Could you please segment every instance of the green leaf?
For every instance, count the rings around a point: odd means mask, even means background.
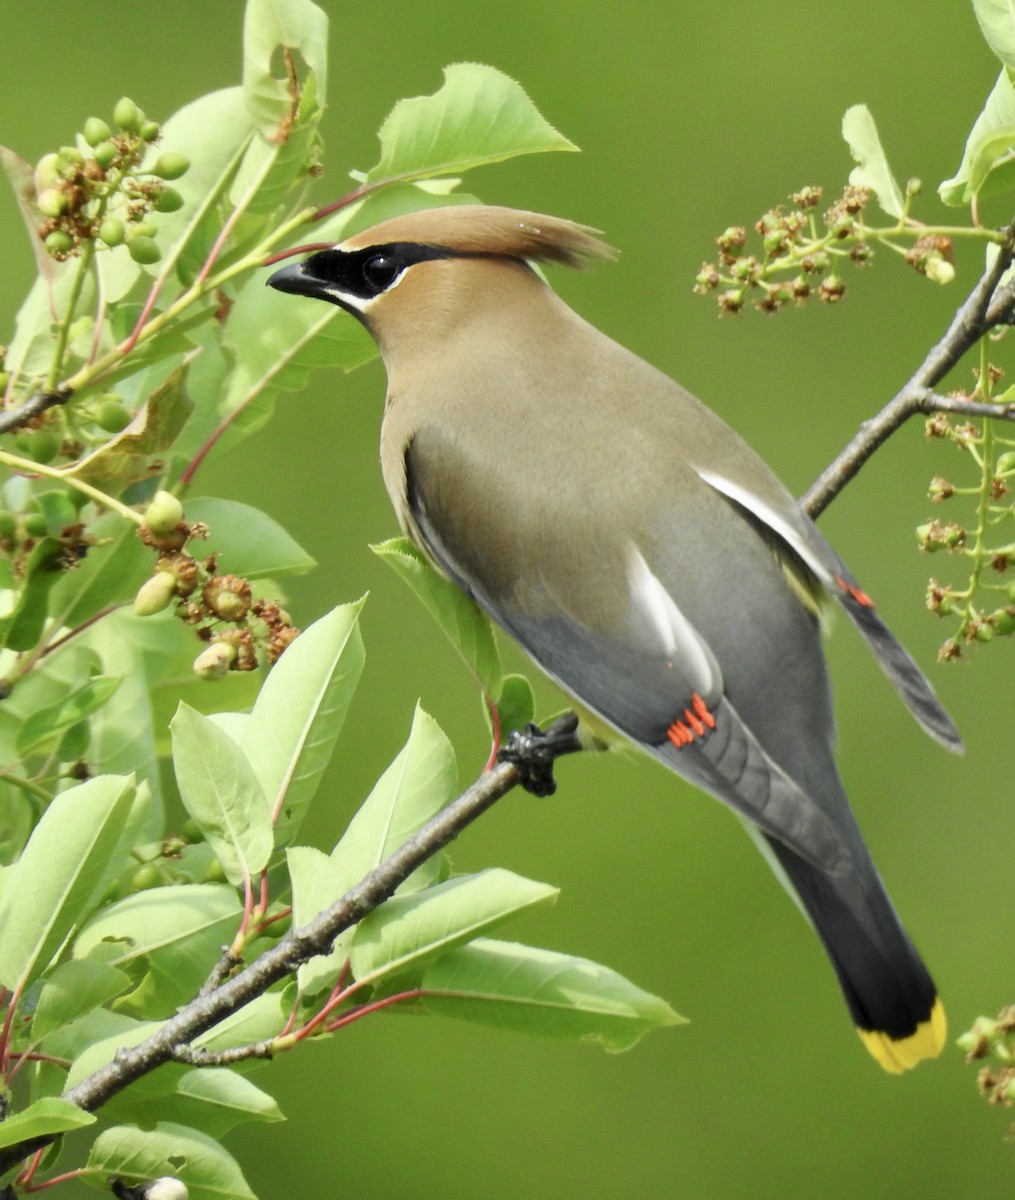
[[[9,1147],[26,1140],[64,1133],[93,1124],[98,1118],[78,1107],[57,1097],[44,1097],[22,1111],[8,1116],[0,1126],[0,1147]]]
[[[219,859],[227,879],[235,885],[256,876],[266,865],[273,848],[273,834],[270,813],[263,790],[247,757],[231,738],[207,718],[182,701],[170,725],[176,774],[182,800],[189,814],[198,822]]]
[[[453,747],[434,720],[417,706],[410,735],[404,747],[378,781],[329,858],[310,848],[292,847],[287,854],[293,882],[295,925],[300,926],[334,903],[407,840],[454,797],[458,783]],[[298,969],[301,991],[309,995],[332,983],[348,956],[353,930],[341,933],[329,955],[314,959]],[[400,886],[399,895],[421,890],[436,882],[443,869],[441,855],[425,863]]]
[[[165,1176],[175,1176],[186,1184],[190,1200],[256,1200],[235,1159],[213,1138],[192,1128],[168,1122],[159,1122],[153,1130],[124,1125],[105,1130],[96,1138],[89,1155],[86,1181],[103,1190],[107,1189],[106,1178],[114,1175],[129,1184],[139,1184]]]
[[[952,207],[966,204],[983,189],[984,183],[996,165],[1008,161],[1007,156],[1015,145],[1015,89],[1007,69],[1002,69],[990,94],[968,137],[960,166],[953,177],[942,182],[938,189],[942,201]]]
[[[43,537],[33,546],[24,567],[24,580],[13,610],[0,620],[0,643],[12,650],[23,651],[33,649],[40,638],[48,616],[48,604],[51,591],[62,575],[61,558],[62,546],[55,538]]]
[[[239,502],[225,499],[202,498],[186,501],[186,520],[205,522],[209,528],[209,538],[202,545],[202,555],[215,554],[222,570],[251,580],[306,572],[316,565],[315,560],[279,525],[267,515],[253,507]]]
[[[9,988],[21,986],[40,974],[69,933],[88,916],[94,892],[106,865],[116,849],[133,795],[133,783],[128,777],[99,776],[60,793],[44,813],[17,863],[8,870],[0,900],[0,983]]]
[[[399,537],[371,546],[374,553],[395,569],[435,618],[487,693],[492,696],[499,696],[501,685],[501,664],[492,625],[487,617],[457,586],[436,571],[424,555],[407,538]]]
[[[32,1021],[32,1041],[38,1041],[119,995],[130,987],[129,977],[111,965],[89,960],[71,960],[60,964],[44,982]]]
[[[168,1017],[179,1006],[192,999],[209,974],[224,945],[233,939],[243,912],[234,889],[223,884],[207,883],[156,887],[131,895],[102,909],[79,933],[72,948],[76,960],[95,959],[122,968],[145,959],[148,977],[134,993],[124,997],[115,1007],[140,1018]]]
[[[527,678],[519,674],[508,674],[503,679],[500,693],[496,701],[496,705],[502,737],[511,732],[523,730],[534,719],[535,703],[532,687]],[[489,712],[484,703],[484,710],[489,721]]]
[[[457,771],[453,747],[432,717],[417,707],[409,737],[405,745],[378,781],[332,853],[332,860],[342,869],[346,882],[336,899],[396,850],[455,797],[457,790]],[[436,878],[439,866],[432,860],[419,868],[398,890],[402,894],[429,886]]]
[[[268,675],[244,729],[241,743],[266,795],[270,813],[275,814],[275,838],[280,846],[292,841],[306,813],[335,746],[364,664],[364,651],[358,621],[363,601],[336,608],[301,633]]]
[[[266,138],[279,140],[291,118],[293,103],[288,80],[275,78],[271,70],[276,47],[297,51],[313,74],[317,101],[323,107],[326,92],[328,32],[328,19],[324,11],[308,0],[289,0],[283,5],[274,0],[248,0],[245,13],[243,90],[248,111],[259,132]]]
[[[871,113],[866,105],[854,105],[845,112],[842,124],[842,134],[858,164],[850,173],[849,182],[854,186],[868,189],[874,193],[883,211],[894,217],[900,217],[903,211],[904,203],[902,192],[890,169]]]
[[[1011,0],[973,0],[973,8],[982,33],[989,47],[1008,69],[1015,70],[1015,3]]]
[[[366,916],[356,927],[350,954],[352,973],[358,982],[374,982],[387,976],[396,976],[418,971],[440,956],[536,905],[554,901],[560,892],[554,887],[527,879],[506,870],[494,868],[472,875],[459,876],[412,895],[395,896]]]
[[[93,486],[118,495],[130,484],[151,477],[151,457],[168,449],[173,443],[191,414],[193,403],[186,391],[187,366],[183,364],[174,370],[149,397],[144,407],[125,430],[66,470],[63,474],[88,482]]]
[[[121,681],[117,678],[99,675],[88,679],[55,704],[40,711],[36,711],[26,720],[17,736],[17,747],[19,755],[22,759],[82,721],[104,705],[117,689]]]
[[[440,958],[423,973],[422,986],[427,992],[421,1003],[428,1011],[523,1033],[598,1042],[611,1052],[627,1049],[653,1028],[685,1023],[664,1001],[646,992],[608,968],[582,958],[507,942],[479,939]]]
[[[379,162],[364,175],[367,182],[395,179],[418,179],[458,173],[472,168],[526,154],[555,150],[576,151],[577,147],[546,122],[519,84],[494,68],[476,63],[457,63],[444,68],[445,84],[434,95],[400,100],[380,129],[381,156]]]

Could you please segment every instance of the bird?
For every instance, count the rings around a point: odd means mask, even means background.
[[[824,613],[837,605],[845,610],[918,723],[943,746],[960,753],[961,737],[919,668],[882,622],[872,601],[789,491],[737,433],[675,381],[588,323],[551,289],[541,269],[546,263],[577,267],[616,256],[594,229],[565,219],[471,202],[411,212],[384,221],[276,270],[266,282],[280,291],[334,303],[362,323],[377,344],[388,381],[379,445],[383,478],[401,528],[441,573],[456,584],[592,717],[736,811],[812,925],[831,963],[861,1041],[883,1069],[898,1074],[942,1050],[946,1017],[931,977],[891,904],[854,817],[836,766],[831,691],[821,642]]]

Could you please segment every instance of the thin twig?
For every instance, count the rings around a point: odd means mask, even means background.
[[[953,400],[936,394],[933,390],[971,347],[989,330],[1010,321],[1015,300],[1015,286],[1010,282],[998,289],[998,283],[1013,261],[1014,221],[1006,231],[1007,239],[952,320],[946,333],[931,350],[913,376],[877,416],[864,423],[857,434],[802,497],[801,505],[812,519],[816,519],[884,442],[914,414],[947,411],[1012,420],[1012,406],[996,406]]]
[[[34,394],[21,405],[0,412],[0,434],[4,434],[19,428],[51,408],[65,403],[70,399],[72,392],[58,389],[54,391],[42,391]]]

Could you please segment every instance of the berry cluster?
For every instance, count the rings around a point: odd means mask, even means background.
[[[139,533],[143,541],[159,553],[153,575],[141,586],[134,599],[134,612],[140,616],[152,616],[175,603],[177,617],[195,628],[197,637],[208,644],[192,665],[196,674],[207,680],[222,678],[231,670],[248,671],[259,667],[259,648],[268,664],[273,664],[298,633],[287,613],[276,602],[254,599],[249,581],[241,577],[219,574],[215,555],[199,560],[186,551],[187,542],[207,538],[207,528],[198,522],[187,523],[180,500],[168,492],[158,491],[148,507]]]
[[[991,1057],[995,1062],[980,1069],[977,1081],[980,1094],[991,1104],[1007,1108],[1015,1107],[1015,1006],[1008,1006],[994,1018],[980,1017],[975,1020],[971,1028],[957,1039],[958,1045],[966,1052],[966,1063],[980,1062]],[[1015,1138],[1015,1124],[1009,1131],[1009,1137]]]
[[[931,481],[928,493],[930,501],[939,505],[961,496],[975,504],[975,527],[971,529],[958,522],[933,519],[916,528],[916,538],[922,552],[930,554],[942,552],[962,555],[970,562],[970,577],[963,588],[930,579],[925,600],[930,611],[941,617],[958,617],[957,631],[940,647],[939,656],[944,662],[961,658],[964,645],[989,642],[996,636],[1015,635],[1015,581],[1005,578],[1015,563],[1015,540],[1010,537],[1015,510],[1011,497],[1015,481],[1015,442],[997,436],[989,426],[981,429],[971,422],[955,423],[942,413],[927,420],[925,431],[928,438],[948,440],[973,461],[980,477],[975,485],[960,487],[938,474]],[[995,383],[1000,373],[991,367],[990,382]],[[1001,531],[1010,531],[1007,541]]]
[[[755,308],[772,314],[792,303],[799,306],[813,296],[830,305],[842,300],[847,289],[836,265],[845,259],[859,266],[869,262],[873,254],[872,240],[887,241],[901,233],[901,229],[875,230],[865,224],[864,213],[869,197],[868,190],[850,184],[819,219],[818,210],[823,190],[809,186],[790,196],[792,209],[779,206],[763,214],[753,226],[762,243],[754,253],[750,252],[746,227],[731,226],[716,239],[719,253],[718,262],[705,262],[696,276],[694,291],[699,294],[716,293],[721,313],[739,313],[753,295]],[[941,284],[954,278],[951,242],[942,235],[921,235],[905,257],[916,271]],[[914,180],[907,190],[907,201],[919,192],[919,184]]]
[[[125,244],[131,257],[140,264],[157,263],[161,253],[154,237],[157,227],[150,214],[174,212],[183,205],[183,196],[165,182],[180,178],[190,167],[185,155],[164,152],[148,165],[144,165],[150,146],[160,137],[160,124],[146,118],[134,101],[124,96],[113,109],[113,128],[98,116],[85,121],[77,146],[67,146],[43,156],[35,168],[34,180],[39,221],[37,231],[48,253],[58,261],[79,254],[85,244],[110,248]]]

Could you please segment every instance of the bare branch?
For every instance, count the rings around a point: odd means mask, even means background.
[[[1012,322],[1015,303],[1015,283],[1009,282],[999,288],[998,284],[1013,262],[1014,221],[1007,229],[1007,239],[951,322],[945,334],[931,350],[913,376],[877,416],[864,423],[859,432],[821,475],[801,499],[802,508],[815,520],[884,442],[914,414],[945,411],[1009,420],[1013,420],[1013,406],[997,406],[954,400],[938,395],[933,390],[974,344],[991,329]]]
[[[47,391],[36,393],[18,407],[4,410],[0,414],[0,434],[5,434],[21,427],[50,408],[66,403],[73,393],[69,390],[59,389],[51,392]]]

